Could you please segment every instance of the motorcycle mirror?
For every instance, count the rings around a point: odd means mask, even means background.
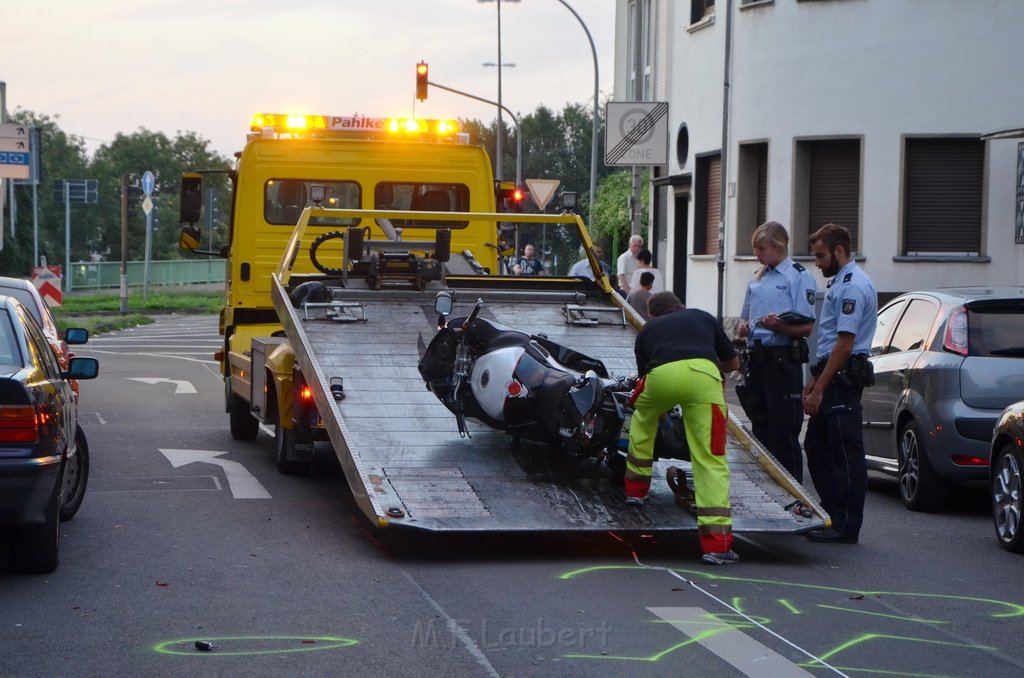
[[[435,311],[439,316],[446,317],[452,312],[454,305],[454,295],[450,292],[445,292],[443,291],[438,293],[435,299]]]

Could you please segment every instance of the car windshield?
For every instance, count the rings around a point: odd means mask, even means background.
[[[1021,335],[1021,328],[1024,324],[1024,310],[1016,305],[1012,307],[992,307],[970,308],[968,320],[970,355],[983,357],[1024,357],[1024,342]]]
[[[36,321],[42,326],[44,321],[40,314],[40,311],[31,293],[27,288],[21,287],[0,287],[0,294],[3,294],[15,298],[25,306]]]

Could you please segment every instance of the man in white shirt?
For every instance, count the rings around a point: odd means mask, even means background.
[[[637,255],[643,247],[644,242],[642,237],[638,235],[632,235],[629,241],[628,249],[618,257],[616,265],[616,271],[620,291],[624,298],[630,291],[637,288],[631,286],[632,277],[638,266]]]
[[[651,266],[652,258],[652,253],[646,249],[642,249],[637,255],[637,268],[633,273],[629,286],[631,290],[636,290],[640,289],[640,284],[639,280],[642,273],[649,272],[653,274],[654,280],[650,291],[652,295],[660,292],[665,291],[663,276],[659,271]]]

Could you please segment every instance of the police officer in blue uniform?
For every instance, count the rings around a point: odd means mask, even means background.
[[[811,273],[788,256],[789,234],[779,222],[769,221],[754,230],[751,241],[755,254],[762,265],[748,286],[736,334],[747,339],[745,383],[737,388],[741,403],[750,419],[754,435],[798,482],[803,481],[803,457],[799,439],[804,417],[802,402],[803,365],[809,359],[806,338],[811,334],[815,317],[816,284]]]
[[[850,234],[843,226],[827,224],[810,236],[816,264],[825,276],[831,278],[821,314],[815,364],[811,369],[811,377],[804,389],[804,412],[810,416],[804,443],[809,471],[823,508],[831,515],[832,527],[813,531],[807,534],[810,541],[830,543],[857,543],[862,524],[867,482],[867,471],[861,425],[861,399],[863,388],[873,383],[872,367],[867,359],[875,329],[877,309],[877,293],[872,281],[852,259]]]

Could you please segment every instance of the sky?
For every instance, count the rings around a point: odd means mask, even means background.
[[[64,131],[84,138],[90,151],[121,133],[129,134],[143,128],[171,136],[189,130],[210,141],[210,149],[227,156],[242,148],[252,115],[257,112],[445,118],[495,119],[496,107],[431,87],[427,101],[415,101],[415,63],[427,61],[431,81],[493,101],[498,99],[497,68],[482,65],[497,62],[497,3],[474,0],[149,0],[27,0],[5,6],[0,55],[0,81],[6,82],[8,112],[21,108],[55,117]],[[542,104],[558,112],[567,103],[591,103],[594,86],[593,57],[585,30],[560,0],[523,0],[501,4],[501,62],[516,64],[502,70],[502,103],[516,114],[529,114]],[[567,0],[589,29],[597,51],[601,102],[612,94],[613,81],[614,0]]]

